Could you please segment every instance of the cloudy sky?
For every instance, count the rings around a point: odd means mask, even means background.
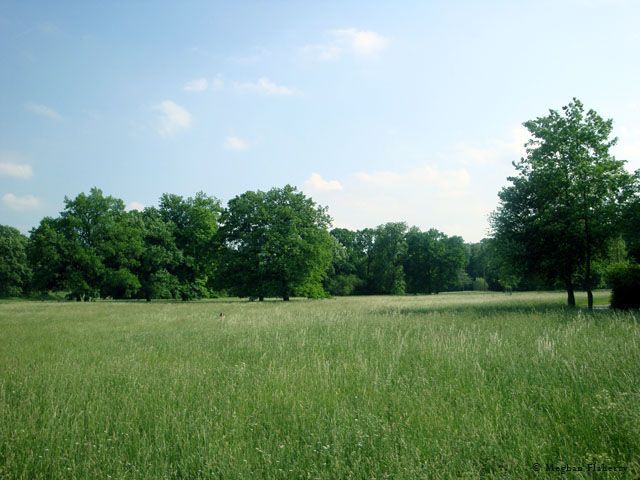
[[[245,191],[294,184],[328,208],[336,226],[360,228],[398,220],[477,241],[488,233],[487,216],[497,205],[497,193],[520,155],[526,135],[520,124],[568,103],[575,96],[607,118],[613,118],[619,142],[615,155],[628,160],[630,169],[640,168],[640,2],[619,0],[349,2],[251,1],[217,2],[45,2],[0,0],[0,222],[28,232],[44,215],[56,215],[63,207],[63,199],[96,186],[136,208],[155,204],[163,191],[191,196],[200,189],[225,201]]]

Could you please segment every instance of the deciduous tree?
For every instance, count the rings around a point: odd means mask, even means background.
[[[608,242],[618,235],[621,211],[631,198],[632,188],[637,178],[625,170],[623,161],[615,159],[609,151],[617,139],[611,138],[612,120],[605,120],[592,109],[585,113],[581,102],[575,99],[560,112],[551,110],[548,115],[523,123],[532,136],[526,146],[526,156],[514,164],[519,175],[508,178],[512,184],[499,192],[500,204],[492,219],[493,233],[513,265],[519,265],[526,271],[535,271],[564,282],[568,295],[568,305],[575,305],[574,288],[576,277],[580,276],[588,295],[589,309],[593,306],[593,261],[606,250]]]
[[[294,293],[313,297],[325,295],[321,285],[332,260],[332,242],[327,230],[330,220],[325,208],[319,206],[294,187],[288,185],[283,188],[274,188],[268,191],[246,192],[229,201],[227,209],[223,212],[220,233],[222,252],[220,279],[237,295],[261,298],[271,295],[276,295],[288,300]]]
[[[26,251],[28,239],[16,229],[8,226],[0,225],[0,297],[7,296],[17,296],[22,294],[27,287],[31,276],[31,271],[28,264]]]

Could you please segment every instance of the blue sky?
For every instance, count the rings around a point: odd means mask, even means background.
[[[63,199],[96,186],[124,200],[130,209],[155,204],[164,191],[189,196],[200,190],[226,201],[245,191],[294,184],[330,210],[336,226],[360,228],[398,220],[476,241],[487,235],[487,216],[497,205],[497,193],[521,153],[526,136],[520,124],[568,103],[575,96],[607,118],[613,118],[619,142],[615,156],[628,160],[630,170],[640,167],[640,2],[618,0],[559,0],[553,1],[285,2],[0,2],[0,221],[27,232],[45,215],[55,216],[63,207]]]

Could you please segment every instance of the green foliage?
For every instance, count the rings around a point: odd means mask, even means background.
[[[57,219],[46,218],[32,231],[28,249],[33,275],[33,286],[38,291],[62,290],[69,292],[69,297],[81,300],[100,297],[125,298],[180,298],[184,300],[210,297],[217,253],[216,244],[218,221],[221,210],[219,201],[202,193],[186,199],[176,195],[162,195],[159,208],[148,208],[141,212],[126,212],[122,200],[103,195],[101,190],[93,188],[88,195],[82,193],[73,199],[65,198],[65,209]]]
[[[496,241],[492,238],[486,238],[477,243],[471,244],[467,244],[467,263],[466,270],[471,279],[482,278],[487,282],[488,290],[502,290],[503,288],[500,279],[504,277],[505,270],[512,271],[503,267],[503,257],[498,253]]]
[[[474,279],[472,283],[472,289],[475,291],[485,291],[489,290],[489,286],[485,279],[481,277],[477,277],[479,278]]]
[[[141,285],[137,277],[126,268],[123,267],[117,270],[108,272],[102,286],[101,290],[103,295],[108,297],[124,299],[132,298],[137,293],[141,286]]]
[[[18,296],[24,293],[30,281],[31,275],[31,271],[28,264],[27,255],[27,238],[16,229],[8,226],[0,225],[0,297]]]
[[[327,278],[325,282],[325,288],[331,295],[340,296],[346,296],[351,295],[356,292],[363,282],[356,274],[338,274],[336,275],[332,275]]]
[[[640,262],[640,235],[637,233],[640,232],[640,182],[638,182],[635,189],[634,196],[628,203],[628,205],[624,208],[622,218],[622,234],[626,244],[630,257],[636,262]],[[635,175],[640,179],[640,170],[637,170]]]
[[[32,286],[35,291],[45,292],[65,289],[64,281],[69,247],[61,228],[59,219],[45,217],[36,228],[32,229],[27,249],[29,263],[33,273]]]
[[[228,288],[236,295],[263,298],[267,296],[280,296],[286,301],[297,292],[314,297],[322,296],[322,283],[331,264],[333,244],[327,230],[330,220],[325,208],[318,206],[294,187],[288,185],[283,188],[275,188],[268,191],[247,192],[230,200],[221,218],[220,241],[222,249],[219,277],[223,287]]]
[[[626,242],[620,237],[612,239],[603,253],[593,261],[592,266],[593,285],[598,288],[610,288],[608,281],[608,272],[611,267],[623,263],[627,263],[629,257],[626,246]],[[581,271],[579,274],[580,278],[585,278]]]
[[[560,281],[568,288],[570,304],[576,284],[587,289],[604,285],[604,274],[610,264],[625,258],[627,245],[631,258],[637,258],[640,203],[639,175],[625,173],[622,162],[608,156],[610,124],[591,111],[585,115],[577,100],[563,110],[525,124],[534,137],[528,144],[527,156],[516,165],[519,175],[500,193],[501,205],[492,218],[494,237],[468,246],[457,236],[450,237],[434,229],[423,232],[400,222],[354,231],[338,227],[328,234],[329,218],[326,210],[290,186],[265,192],[247,192],[232,199],[224,211],[217,199],[200,192],[189,198],[164,193],[158,206],[126,213],[123,202],[95,188],[72,199],[65,198],[65,208],[57,218],[45,218],[32,231],[26,246],[26,265],[19,266],[25,238],[0,239],[0,253],[7,258],[0,267],[0,295],[18,295],[28,287],[35,293],[67,292],[69,297],[79,300],[104,297],[187,300],[217,296],[219,292],[254,298],[298,295],[319,298],[327,295],[429,293],[470,289],[482,279],[490,290],[555,288]]]
[[[611,297],[611,308],[623,309],[640,308],[640,264],[619,263],[610,267],[608,274],[608,281],[612,288]]]
[[[371,258],[370,269],[372,293],[392,294],[397,295],[405,293],[406,285],[403,264],[407,251],[407,243],[405,237],[408,225],[400,223],[388,223],[375,228],[375,241],[371,250]]]
[[[330,232],[334,242],[332,266],[325,282],[328,290],[332,295],[367,294],[372,292],[371,268],[373,249],[375,238],[375,229],[366,229],[355,231],[337,227]]]
[[[159,216],[166,224],[165,228],[171,232],[172,242],[165,236],[167,232],[160,232],[158,226],[154,227],[155,240],[150,239],[162,248],[165,261],[160,267],[167,269],[181,282],[180,295],[183,300],[209,297],[213,286],[214,273],[217,267],[217,238],[218,224],[222,209],[220,201],[199,191],[194,197],[185,198],[172,194],[162,194],[158,211]],[[149,218],[149,222],[158,220]]]
[[[464,272],[466,262],[465,247],[463,239],[457,236],[449,237],[443,233],[433,229],[422,233],[417,227],[412,227],[407,234],[407,254],[404,260],[404,269],[406,273],[408,289],[409,293],[437,293],[442,291],[463,290],[468,282],[468,278]]]
[[[176,275],[183,263],[183,256],[182,251],[178,249],[174,236],[175,226],[171,221],[165,221],[158,209],[150,207],[141,212],[132,212],[140,226],[144,247],[140,260],[140,264],[136,272],[141,284],[139,295],[149,301],[153,298],[168,299],[180,299],[180,280]]]
[[[576,273],[580,272],[590,299],[594,281],[592,262],[604,253],[610,240],[620,232],[619,224],[622,210],[633,198],[633,189],[638,179],[625,170],[623,161],[617,160],[608,152],[617,139],[610,139],[613,121],[602,119],[593,109],[585,113],[581,102],[575,99],[560,112],[551,110],[547,116],[523,123],[532,136],[527,145],[527,156],[514,164],[519,176],[508,178],[512,184],[500,191],[500,205],[492,217],[492,226],[499,250],[508,265],[514,266],[513,275],[540,274],[550,281],[561,280],[567,288],[569,305],[574,304],[573,293]]]
[[[316,280],[310,278],[309,282],[305,282],[298,286],[294,290],[294,296],[304,297],[310,299],[314,299],[329,298],[329,293],[325,289],[323,283]]]
[[[180,283],[177,277],[171,274],[166,269],[162,268],[152,272],[147,280],[145,292],[147,300],[151,300],[152,298],[163,299],[180,299]]]
[[[101,190],[92,188],[89,195],[82,193],[73,199],[65,198],[65,208],[58,219],[45,218],[37,228],[32,231],[30,242],[30,255],[34,276],[34,286],[41,291],[52,290],[66,290],[70,292],[69,296],[79,300],[104,296],[131,297],[140,285],[131,272],[138,267],[143,248],[141,232],[133,217],[125,211],[123,201],[110,196],[104,196]]]
[[[376,228],[353,231],[345,229],[334,229],[331,233],[335,242],[332,267],[325,283],[326,288],[334,295],[362,294],[417,293],[436,293],[442,291],[462,290],[471,286],[471,280],[464,270],[467,262],[464,243],[461,237],[449,237],[434,229],[422,233],[416,226],[408,230],[405,223],[387,223]]]

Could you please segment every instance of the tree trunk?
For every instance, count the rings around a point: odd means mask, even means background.
[[[575,307],[576,303],[573,283],[569,280],[570,281],[566,281],[567,297],[567,303],[569,307]]]
[[[260,302],[264,301],[264,296],[262,295],[260,295],[258,299]]]
[[[585,225],[586,249],[586,279],[586,287],[588,299],[588,309],[593,310],[592,276],[591,263],[591,245],[590,230],[588,220],[585,220]]]

